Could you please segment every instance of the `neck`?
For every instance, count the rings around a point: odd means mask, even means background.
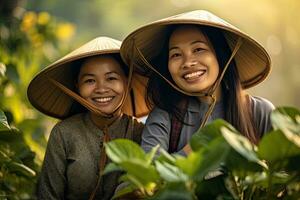
[[[218,86],[216,90],[215,90],[213,94],[215,95],[216,99],[217,102],[221,100],[222,96],[222,91],[221,86]],[[209,104],[212,103],[212,98],[209,96],[205,96],[201,97],[197,97],[197,99],[201,102]]]
[[[94,113],[92,112],[90,112],[91,119],[92,121],[98,128],[103,129],[108,127],[114,122],[122,116],[122,114],[121,110],[119,111],[118,111],[109,117],[105,117]]]

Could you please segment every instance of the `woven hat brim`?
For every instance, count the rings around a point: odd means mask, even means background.
[[[55,80],[75,92],[74,83],[72,77],[72,65],[75,61],[92,56],[99,55],[103,55],[121,53],[117,45],[115,49],[99,50],[91,49],[91,52],[78,51],[79,48],[50,65],[39,73],[35,77],[30,83],[28,87],[27,94],[29,100],[33,106],[41,112],[49,116],[60,119],[64,119],[77,112],[76,110],[70,113],[70,110],[75,101],[74,99],[66,94],[60,89],[49,81],[49,79]],[[131,95],[125,99],[125,103],[122,109],[126,114],[139,117],[147,115],[149,111],[146,105],[144,98],[147,79],[138,75],[133,75],[132,80],[136,84],[132,89]]]
[[[127,50],[133,48],[133,43],[138,48],[139,48],[145,58],[150,62],[158,55],[161,50],[163,45],[166,41],[166,36],[168,28],[172,25],[189,24],[214,27],[219,29],[223,32],[229,46],[233,49],[239,37],[243,38],[243,43],[234,58],[235,62],[236,62],[242,85],[244,89],[252,87],[263,81],[269,75],[271,68],[271,61],[269,56],[263,46],[246,34],[227,22],[208,12],[204,11],[195,11],[171,17],[154,22],[137,29],[126,37],[121,46],[121,55],[125,63],[129,64],[132,59],[134,60],[134,66],[136,71],[145,76],[147,76],[153,72],[148,68],[138,55],[139,54]]]

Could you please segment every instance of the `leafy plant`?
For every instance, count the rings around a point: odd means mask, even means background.
[[[10,127],[4,114],[0,109],[0,167],[0,199],[30,199],[33,195],[34,190],[36,182],[36,172],[37,166],[34,161],[35,155],[26,144],[23,137],[23,134],[16,129],[12,127]]]
[[[41,165],[44,156],[47,136],[45,133],[49,133],[48,127],[53,127],[53,121],[36,111],[30,104],[27,98],[27,88],[29,83],[36,73],[69,50],[72,44],[71,40],[76,28],[75,25],[58,19],[47,12],[37,12],[25,10],[20,0],[11,0],[9,1],[1,1],[0,24],[0,108],[6,115],[9,123],[21,130],[24,135],[25,141],[36,154],[36,158]]]
[[[115,170],[124,170],[126,173],[121,177],[121,181],[128,181],[128,186],[118,192],[116,198],[133,191],[137,190],[141,192],[143,197],[147,199],[237,199],[245,200],[256,199],[295,199],[300,198],[300,172],[299,168],[300,160],[300,113],[297,109],[288,107],[281,107],[273,111],[271,115],[273,130],[265,135],[258,145],[254,145],[245,137],[240,134],[236,129],[226,122],[222,120],[216,120],[194,134],[190,142],[193,151],[186,158],[179,155],[170,155],[165,151],[156,147],[147,154],[136,144],[131,141],[123,139],[114,140],[106,144],[106,152],[113,162],[106,169],[106,173]]]

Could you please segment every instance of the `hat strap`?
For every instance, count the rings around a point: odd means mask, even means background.
[[[151,65],[143,55],[139,48],[135,45],[135,42],[133,42],[135,49],[137,52],[139,57],[142,59],[143,63],[157,74],[170,85],[175,89],[186,95],[191,96],[202,97],[207,96],[207,93],[199,92],[192,92],[190,93],[183,90],[166,78],[157,70]],[[133,52],[135,52],[134,50]],[[134,57],[133,55],[132,57]],[[132,58],[131,60],[133,60]]]
[[[98,170],[98,175],[97,182],[95,187],[90,195],[89,200],[93,200],[96,199],[96,195],[99,188],[103,181],[103,177],[104,171],[107,161],[107,155],[105,149],[105,144],[109,142],[112,139],[109,136],[108,132],[108,128],[106,126],[103,130],[103,143],[101,147],[100,153],[100,157],[98,165],[99,169]]]
[[[202,121],[199,129],[200,129],[205,126],[206,122],[207,124],[208,119],[211,114],[216,103],[216,97],[214,93],[217,88],[220,84],[222,80],[229,65],[240,48],[243,42],[242,38],[240,37],[239,37],[236,44],[234,49],[232,52],[231,56],[227,62],[221,74],[214,83],[213,85],[207,93],[200,92],[190,93],[183,90],[166,78],[157,70],[149,63],[140,50],[135,44],[133,40],[133,44],[140,58],[142,59],[143,63],[157,74],[170,85],[175,89],[181,92],[186,95],[191,96],[202,97],[207,96],[211,97],[212,101],[209,105],[209,107]],[[130,60],[133,61],[133,59]]]
[[[48,80],[60,89],[66,94],[73,98],[75,100],[82,104],[85,107],[89,110],[95,112],[93,113],[98,114],[109,117],[111,115],[108,115],[104,113],[97,109],[98,108],[87,101],[87,100],[83,98],[79,95],[62,84],[54,79],[47,77]]]
[[[235,46],[235,47],[232,52],[231,56],[227,62],[221,74],[217,79],[214,84],[213,87],[211,87],[208,93],[209,94],[210,94],[214,93],[217,88],[220,84],[222,80],[229,65],[240,48],[243,42],[242,38],[240,37],[239,37]]]
[[[114,114],[107,114],[102,112],[95,106],[79,95],[62,84],[55,80],[51,78],[47,77],[48,80],[64,92],[64,93],[68,95],[81,104],[85,107],[90,111],[97,115],[101,116],[106,119],[101,121],[103,121],[103,126],[105,125],[109,125],[119,117],[114,115],[120,106],[116,108],[116,110],[112,113]]]
[[[221,74],[215,82],[214,84],[209,91],[207,96],[211,97],[212,101],[210,104],[208,109],[202,121],[199,130],[198,128],[198,132],[202,127],[204,127],[207,122],[209,117],[211,114],[216,103],[216,97],[214,93],[219,86],[222,80],[229,65],[240,48],[243,42],[242,38],[240,37],[239,37],[236,44],[234,49],[232,52],[231,56],[227,62]]]

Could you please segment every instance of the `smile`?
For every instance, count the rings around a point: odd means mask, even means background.
[[[195,72],[189,73],[184,75],[183,78],[187,80],[191,80],[196,79],[202,76],[206,71],[207,70],[200,70]]]
[[[93,98],[93,99],[95,102],[104,104],[109,102],[114,98],[112,97],[102,97],[98,98]]]

